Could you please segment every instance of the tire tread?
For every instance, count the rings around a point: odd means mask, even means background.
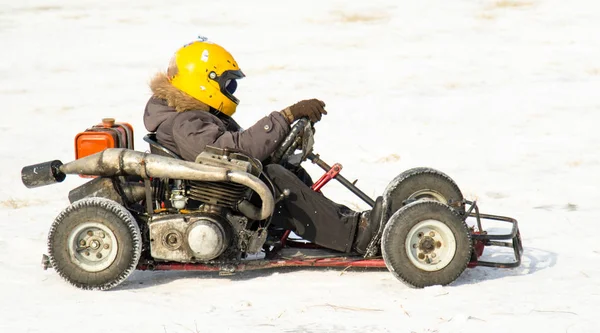
[[[141,249],[142,241],[140,229],[134,217],[127,209],[116,202],[105,198],[97,197],[80,199],[73,203],[63,210],[56,218],[52,224],[48,236],[48,254],[51,265],[62,278],[75,287],[86,290],[107,290],[115,287],[127,279],[136,268],[141,255]],[[66,251],[66,249],[54,249],[53,240],[57,235],[57,230],[60,225],[64,223],[66,218],[73,214],[80,213],[87,214],[94,213],[95,208],[100,208],[100,215],[104,215],[103,217],[108,218],[111,213],[118,217],[125,225],[132,239],[133,255],[126,267],[117,277],[107,282],[100,285],[92,285],[75,281],[71,276],[64,263],[60,263],[56,260],[55,255],[56,251]],[[88,279],[91,272],[87,274]],[[81,275],[82,273],[75,273]]]

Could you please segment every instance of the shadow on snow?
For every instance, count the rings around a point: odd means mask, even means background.
[[[299,271],[308,271],[317,272],[336,271],[341,273],[345,271],[367,274],[371,272],[386,272],[386,268],[355,268],[303,267],[281,267],[237,272],[231,275],[222,275],[217,272],[195,271],[136,271],[122,284],[113,290],[129,290],[142,289],[169,283],[176,280],[187,279],[227,279],[231,281],[241,281],[267,277],[273,274],[293,274]],[[471,269],[467,268],[451,286],[469,285],[492,280],[534,274],[538,271],[555,266],[558,254],[540,249],[525,247],[521,265],[513,269],[499,268],[478,267]],[[511,253],[493,253],[489,255],[485,253],[483,259],[488,259],[492,258],[496,261],[509,261],[513,259]]]

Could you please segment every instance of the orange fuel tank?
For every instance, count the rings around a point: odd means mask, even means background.
[[[121,148],[134,149],[133,127],[127,123],[116,123],[114,118],[103,118],[101,124],[95,125],[76,135],[75,140],[75,158],[77,159],[100,152],[108,148]]]

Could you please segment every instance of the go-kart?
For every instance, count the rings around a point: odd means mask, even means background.
[[[335,179],[369,205],[371,218],[379,222],[379,227],[370,237],[365,253],[335,251],[298,238],[290,239],[291,230],[281,230],[273,227],[270,220],[276,203],[291,194],[287,190],[275,197],[268,181],[261,180],[262,165],[259,161],[239,151],[207,147],[193,162],[184,160],[158,143],[152,132],[143,137],[149,144],[149,153],[123,148],[108,148],[64,164],[58,160],[27,166],[22,169],[22,182],[30,188],[61,182],[69,173],[93,179],[69,192],[70,205],[59,214],[51,225],[48,237],[48,254],[43,256],[43,268],[52,267],[63,278],[74,286],[84,289],[107,290],[120,284],[135,270],[185,270],[216,271],[227,274],[243,271],[287,266],[388,268],[396,278],[415,288],[452,283],[468,267],[482,266],[508,268],[519,266],[523,249],[517,223],[513,218],[480,213],[476,202],[465,199],[456,183],[446,174],[431,168],[416,168],[405,171],[391,181],[380,197],[372,199],[340,174],[341,164],[329,165],[313,152],[314,132],[312,125],[307,119],[299,119],[292,127],[288,135],[271,157],[271,163],[297,167],[305,161],[311,161],[324,170],[325,174],[311,186],[314,191],[319,191],[330,180]],[[508,247],[512,249],[510,261],[496,262],[479,260],[486,246]],[[496,220],[508,226],[504,234],[489,234],[482,226],[483,220]]]

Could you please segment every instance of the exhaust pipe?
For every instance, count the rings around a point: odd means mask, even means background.
[[[274,211],[274,199],[268,187],[257,177],[247,173],[175,159],[154,154],[150,154],[123,148],[110,148],[101,152],[64,164],[59,161],[51,161],[22,168],[22,181],[26,187],[31,188],[48,185],[63,181],[67,174],[77,174],[95,176],[118,176],[135,175],[144,178],[164,178],[201,181],[231,182],[243,185],[252,189],[259,195],[262,201],[262,207],[244,205],[244,212],[248,217],[258,220],[267,219]]]
[[[21,172],[23,184],[28,188],[34,188],[48,185],[63,181],[67,176],[59,169],[63,164],[60,160],[55,160],[24,167]]]

